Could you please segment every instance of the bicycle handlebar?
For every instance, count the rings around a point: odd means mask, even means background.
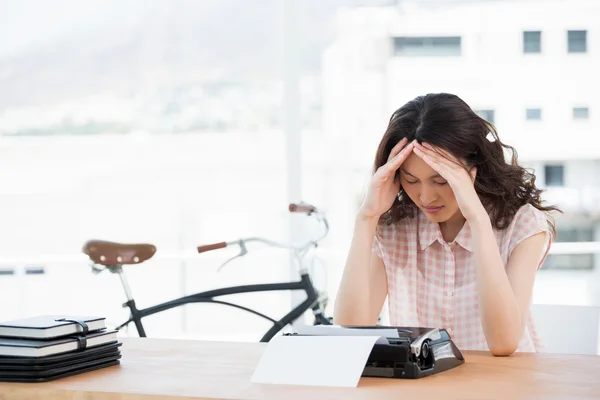
[[[315,214],[320,221],[324,224],[325,230],[322,236],[315,240],[311,240],[299,246],[296,246],[292,244],[276,242],[269,239],[258,237],[254,237],[242,238],[238,240],[226,242],[226,241],[203,245],[197,247],[198,253],[204,253],[210,251],[224,248],[235,244],[241,248],[241,253],[235,257],[241,256],[247,253],[247,250],[244,244],[251,242],[258,242],[273,247],[296,250],[302,252],[306,251],[308,248],[317,246],[318,242],[324,239],[328,233],[329,229],[327,220],[323,214],[313,205],[301,202],[302,203],[293,203],[289,204],[289,211],[293,213],[304,213],[309,216]]]
[[[226,242],[220,242],[216,243],[205,245],[198,246],[197,249],[198,253],[201,253],[209,251],[223,248],[227,247],[228,243]]]
[[[305,213],[310,215],[312,213],[316,211],[316,207],[310,204],[300,203],[291,203],[288,208],[290,212]]]

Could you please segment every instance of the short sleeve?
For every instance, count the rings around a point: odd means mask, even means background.
[[[382,224],[377,227],[376,235],[374,237],[372,243],[372,253],[376,254],[386,265],[390,259],[390,251],[394,251],[393,250],[395,244],[396,236],[395,232],[396,226],[392,224],[393,225]]]
[[[372,253],[373,253],[383,260],[383,251],[381,241],[378,236],[377,234],[373,237],[372,246]]]
[[[526,239],[542,232],[546,233],[546,241],[540,257],[538,268],[539,269],[547,257],[553,238],[549,223],[545,213],[537,209],[531,205],[527,204],[519,209],[515,216],[511,225],[511,234],[508,246],[508,257],[518,245]]]

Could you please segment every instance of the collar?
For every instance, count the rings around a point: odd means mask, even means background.
[[[420,248],[422,250],[430,246],[436,241],[443,245],[448,243],[444,240],[438,223],[430,222],[421,210],[418,211],[417,225]],[[462,247],[469,252],[473,252],[472,243],[472,238],[470,226],[466,220],[465,223],[459,232],[454,242]]]

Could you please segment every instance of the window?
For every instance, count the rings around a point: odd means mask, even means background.
[[[541,269],[565,270],[566,269],[573,270],[571,269],[582,270],[592,270],[594,267],[594,254],[549,254]]]
[[[554,254],[548,256],[541,269],[571,269],[588,270],[593,269],[595,258],[593,254]],[[590,242],[594,241],[594,226],[582,226],[565,228],[558,224],[556,242]]]
[[[587,31],[583,30],[569,30],[568,33],[568,53],[585,53],[587,50]]]
[[[475,113],[481,117],[482,118],[493,124],[495,120],[495,115],[494,110],[488,110],[475,110]]]
[[[564,186],[564,165],[545,165],[545,182],[546,186]]]
[[[396,56],[461,56],[461,36],[450,36],[448,37],[394,37],[394,52]]]
[[[523,31],[523,53],[541,53],[541,31]]]
[[[556,242],[594,242],[594,228],[593,226],[566,228],[561,227],[557,226],[557,231]]]
[[[589,117],[589,108],[587,107],[574,107],[573,110],[573,119],[588,119]]]
[[[528,108],[526,111],[526,120],[541,120],[541,109],[539,108]]]

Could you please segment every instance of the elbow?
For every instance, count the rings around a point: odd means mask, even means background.
[[[512,347],[496,347],[490,349],[492,355],[496,357],[506,357],[512,355],[516,350],[516,348]]]
[[[512,324],[508,323],[504,323],[504,329],[489,329],[486,335],[488,347],[492,355],[498,357],[504,357],[509,356],[516,352],[519,346],[523,333],[523,329],[518,321],[514,321]]]
[[[512,355],[516,351],[518,347],[518,343],[510,342],[500,343],[489,345],[489,349],[492,355],[498,357],[506,357]]]

